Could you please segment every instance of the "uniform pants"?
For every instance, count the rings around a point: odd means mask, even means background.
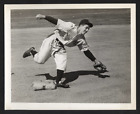
[[[45,39],[42,44],[38,53],[34,55],[34,61],[39,64],[44,64],[51,56],[52,48],[52,44],[55,39],[56,39],[56,35],[54,35],[56,34],[52,35],[48,38]],[[53,54],[54,59],[56,64],[56,69],[62,70],[66,70],[67,58],[67,53],[65,52],[63,53],[57,52]]]
[[[34,61],[39,64],[44,64],[51,56],[51,51],[52,45],[51,47],[52,43],[56,37],[57,36],[53,35],[49,37],[44,40],[42,44],[38,53],[34,55]]]
[[[56,65],[56,69],[62,70],[65,71],[66,70],[67,58],[67,53],[56,53],[54,54],[54,58]]]

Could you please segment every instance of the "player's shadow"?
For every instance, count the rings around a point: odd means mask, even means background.
[[[79,76],[84,76],[91,75],[96,76],[100,78],[102,78],[111,77],[108,75],[104,75],[100,73],[102,72],[94,71],[89,71],[81,70],[79,71],[75,71],[69,72],[64,74],[65,79],[64,83],[68,83],[73,81],[77,79],[78,79]]]
[[[101,72],[95,71],[89,71],[81,70],[79,71],[74,71],[65,73],[64,76],[65,80],[64,83],[68,83],[73,81],[77,79],[78,79],[79,76],[84,76],[91,75],[99,77],[97,78],[102,78],[111,77],[108,75],[101,74]],[[45,76],[46,78],[47,79],[54,80],[57,78],[52,76],[48,73],[44,73],[46,74],[38,74],[34,76]]]
[[[44,73],[46,74],[38,74],[34,76],[45,76],[46,78],[46,80],[55,80],[56,79],[56,75],[55,77],[50,75],[49,73]]]

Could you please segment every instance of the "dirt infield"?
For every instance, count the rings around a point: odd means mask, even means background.
[[[55,64],[53,58],[50,58],[45,64],[41,65],[34,62],[32,57],[24,59],[22,57],[24,51],[34,45],[38,51],[43,40],[54,28],[36,28],[16,29],[12,29],[11,33],[11,55],[12,69],[11,82],[12,102],[19,102],[42,103],[131,103],[131,79],[130,56],[130,25],[128,24],[126,25],[108,25],[94,26],[89,32],[86,36],[91,50],[99,60],[101,60],[108,68],[109,72],[103,73],[100,77],[94,69],[91,62],[85,57],[83,53],[79,51],[77,47],[67,48],[68,56],[68,61],[67,70],[65,74],[65,77],[71,88],[66,89],[62,88],[59,88],[55,90],[51,90],[33,91],[31,85],[33,81],[51,79],[56,76]]]

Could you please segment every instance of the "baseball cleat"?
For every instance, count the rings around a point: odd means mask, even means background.
[[[67,84],[65,84],[60,81],[57,85],[56,82],[54,82],[56,86],[56,88],[59,87],[65,88],[69,88],[71,87]]]
[[[25,58],[32,55],[33,54],[31,52],[36,49],[33,47],[31,47],[31,48],[24,52],[23,57],[24,58]]]
[[[66,84],[61,83],[57,84],[57,87],[69,88],[71,87],[67,84]]]

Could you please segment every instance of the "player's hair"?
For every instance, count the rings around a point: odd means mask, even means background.
[[[93,27],[93,24],[91,22],[90,23],[88,19],[82,19],[79,24],[79,26],[82,25],[89,25],[89,27]]]

